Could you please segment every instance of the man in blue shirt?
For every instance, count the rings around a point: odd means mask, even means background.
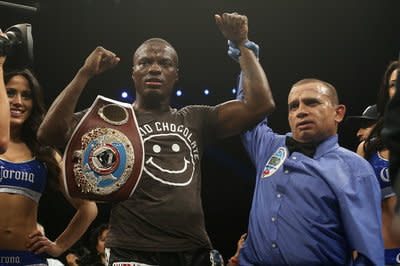
[[[248,235],[239,256],[240,265],[333,265],[384,265],[384,251],[381,229],[380,189],[372,168],[368,162],[356,154],[338,145],[337,129],[345,114],[345,106],[340,104],[335,88],[328,83],[315,79],[304,79],[293,85],[288,97],[288,117],[291,133],[279,136],[268,127],[266,119],[254,128],[242,134],[242,141],[257,170],[256,184],[249,221]],[[241,98],[241,79],[239,79],[239,98]],[[353,251],[357,251],[357,258],[353,259]]]

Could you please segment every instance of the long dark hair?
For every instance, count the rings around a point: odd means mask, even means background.
[[[90,232],[89,241],[89,245],[88,245],[91,252],[96,253],[97,251],[96,247],[98,242],[98,240],[105,230],[109,230],[109,225],[107,224],[101,224],[95,228]]]
[[[58,176],[60,173],[60,169],[58,163],[55,158],[55,150],[51,147],[42,145],[37,139],[36,134],[46,111],[44,105],[41,88],[38,81],[29,69],[24,69],[20,70],[15,70],[4,75],[4,80],[6,85],[14,76],[23,76],[27,80],[32,93],[32,97],[33,105],[31,113],[27,120],[23,124],[21,133],[21,137],[38,161],[39,161],[45,164],[48,170],[48,181],[50,186],[58,186]]]
[[[383,116],[386,105],[389,100],[389,81],[390,77],[394,70],[398,69],[399,67],[399,62],[397,61],[393,61],[388,64],[388,65],[383,76],[380,88],[378,93],[377,108],[378,112]]]
[[[384,124],[384,113],[386,105],[390,99],[389,94],[389,81],[390,77],[394,70],[399,68],[399,61],[393,61],[388,64],[382,79],[381,86],[378,93],[377,108],[379,115],[378,121],[374,127],[365,141],[364,150],[365,154],[364,156],[367,160],[374,154],[379,151],[386,149],[386,147],[383,142],[381,136],[381,132],[383,128]]]
[[[78,262],[79,265],[96,266],[103,266],[102,262],[101,261],[101,257],[97,250],[97,248],[98,240],[105,230],[109,230],[109,225],[107,224],[101,224],[95,228],[91,231],[89,236],[87,248],[88,248],[88,252],[80,257],[79,261]]]

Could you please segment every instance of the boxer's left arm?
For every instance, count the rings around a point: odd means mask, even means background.
[[[248,22],[247,17],[236,13],[229,14],[225,13],[221,16],[215,14],[216,23],[224,37],[233,42],[240,51],[239,61],[243,75],[243,88],[244,98],[241,100],[235,100],[227,102],[221,104],[219,108],[217,131],[217,137],[225,137],[237,134],[249,128],[263,119],[276,107],[269,87],[268,81],[263,69],[253,52],[244,45],[248,40]]]
[[[45,252],[50,255],[55,257],[59,256],[68,249],[76,242],[80,239],[97,215],[97,206],[95,202],[81,199],[71,198],[67,195],[62,173],[60,173],[59,180],[60,188],[65,197],[75,208],[76,212],[66,228],[54,242],[50,240],[38,230],[35,231],[30,234],[27,246],[29,251],[35,252],[37,254]],[[56,153],[56,157],[61,167],[62,167],[61,156]]]

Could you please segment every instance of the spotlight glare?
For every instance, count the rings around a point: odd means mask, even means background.
[[[181,90],[177,90],[176,93],[177,96],[182,96],[183,92]]]
[[[210,93],[211,92],[207,89],[205,89],[204,92],[205,95],[209,95]]]
[[[125,99],[126,98],[128,97],[128,93],[125,91],[124,90],[121,94],[121,97]]]
[[[236,94],[237,91],[236,88],[233,88],[232,90],[232,94]]]

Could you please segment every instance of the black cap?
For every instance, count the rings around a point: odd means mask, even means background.
[[[348,116],[346,119],[346,123],[349,123],[351,120],[351,123],[355,123],[361,127],[363,127],[363,125],[373,124],[373,123],[377,122],[377,121],[379,117],[379,112],[378,114],[376,103],[375,105],[371,105],[366,108],[363,112],[361,116]]]

